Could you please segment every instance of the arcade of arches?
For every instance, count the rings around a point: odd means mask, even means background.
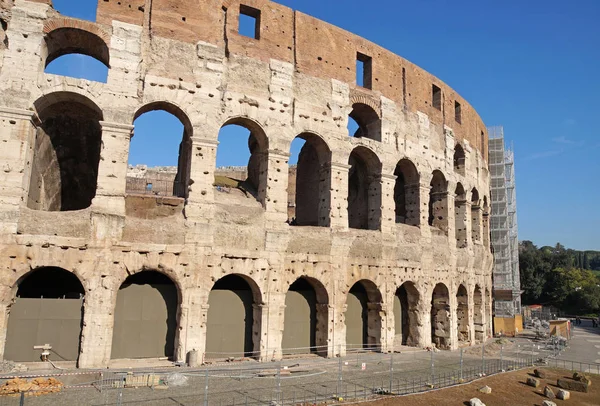
[[[354,350],[388,351],[401,346],[421,346],[433,344],[440,348],[446,349],[483,340],[490,332],[483,308],[489,305],[478,284],[470,292],[463,284],[455,291],[456,301],[452,301],[447,286],[439,282],[433,291],[429,305],[416,284],[408,280],[398,287],[390,305],[386,305],[380,290],[374,282],[364,279],[355,282],[346,293],[343,317],[346,335],[334,342],[331,322],[332,300],[326,288],[316,278],[300,277],[290,284],[283,301],[283,326],[280,348],[265,348],[261,326],[270,306],[262,301],[260,289],[251,278],[243,275],[230,274],[216,281],[210,291],[204,309],[206,315],[204,359],[222,359],[232,357],[248,357],[264,359],[269,352],[276,357],[314,353],[325,357]],[[78,277],[65,269],[43,266],[23,276],[17,284],[15,303],[11,306],[5,351],[5,358],[18,361],[37,361],[40,355],[32,346],[48,342],[52,343],[53,360],[77,361],[82,350],[80,345],[85,314],[89,304],[84,303],[85,291]],[[115,298],[111,352],[110,359],[139,358],[175,358],[179,331],[181,299],[177,286],[167,275],[153,270],[145,270],[129,276],[122,282]],[[391,337],[386,333],[388,322],[393,326]],[[456,325],[457,335],[451,334],[451,325]],[[469,295],[473,295],[473,307],[469,307]],[[423,329],[431,325],[430,337]]]

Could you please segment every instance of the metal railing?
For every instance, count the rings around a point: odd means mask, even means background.
[[[133,194],[140,194],[169,197],[185,197],[185,184],[180,181],[175,181],[147,178],[139,178],[127,177],[126,182],[126,193]]]

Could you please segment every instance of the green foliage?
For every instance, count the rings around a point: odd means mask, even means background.
[[[600,312],[600,252],[594,251],[579,251],[567,249],[559,243],[555,247],[545,246],[538,249],[531,241],[522,241],[519,248],[519,260],[521,279],[521,287],[524,291],[521,301],[525,304],[533,304],[537,303],[553,305],[576,314]]]

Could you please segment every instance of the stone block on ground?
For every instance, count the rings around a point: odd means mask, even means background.
[[[490,394],[492,391],[492,389],[488,386],[486,384],[486,386],[479,388],[479,392],[486,394]]]
[[[557,384],[557,386],[563,389],[566,389],[570,391],[574,391],[586,393],[588,392],[588,384],[579,381],[568,379],[558,379]]]
[[[539,387],[540,383],[541,382],[537,379],[530,377],[528,377],[526,382],[527,384],[528,385],[536,388]]]
[[[478,398],[471,398],[469,402],[470,406],[487,406]]]
[[[550,399],[554,399],[555,397],[555,395],[551,388],[549,386],[545,386],[544,389],[544,396]]]
[[[585,375],[583,373],[575,372],[573,375],[573,379],[580,382],[586,383],[588,386],[591,385],[591,380]]]
[[[561,400],[566,400],[570,399],[570,392],[562,389],[559,389],[557,393],[556,397]]]
[[[542,406],[557,406],[557,404],[555,402],[547,400],[544,400],[542,404]]]
[[[537,378],[544,379],[546,378],[546,372],[544,370],[536,369],[534,370],[534,374]]]

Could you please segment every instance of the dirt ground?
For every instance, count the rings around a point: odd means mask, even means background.
[[[468,405],[471,398],[477,397],[488,406],[539,406],[546,399],[543,395],[544,385],[550,386],[556,395],[558,389],[556,385],[558,378],[572,378],[572,372],[556,369],[547,369],[547,378],[541,380],[541,385],[536,389],[525,384],[527,377],[533,376],[533,368],[531,369],[501,374],[479,380],[475,382],[461,386],[429,392],[424,394],[385,399],[368,403],[374,406],[427,406],[450,405]],[[571,399],[565,401],[552,399],[557,405],[582,406],[600,406],[600,375],[589,374],[592,384],[588,393],[571,392]],[[492,394],[483,394],[477,390],[487,384],[492,388]]]

